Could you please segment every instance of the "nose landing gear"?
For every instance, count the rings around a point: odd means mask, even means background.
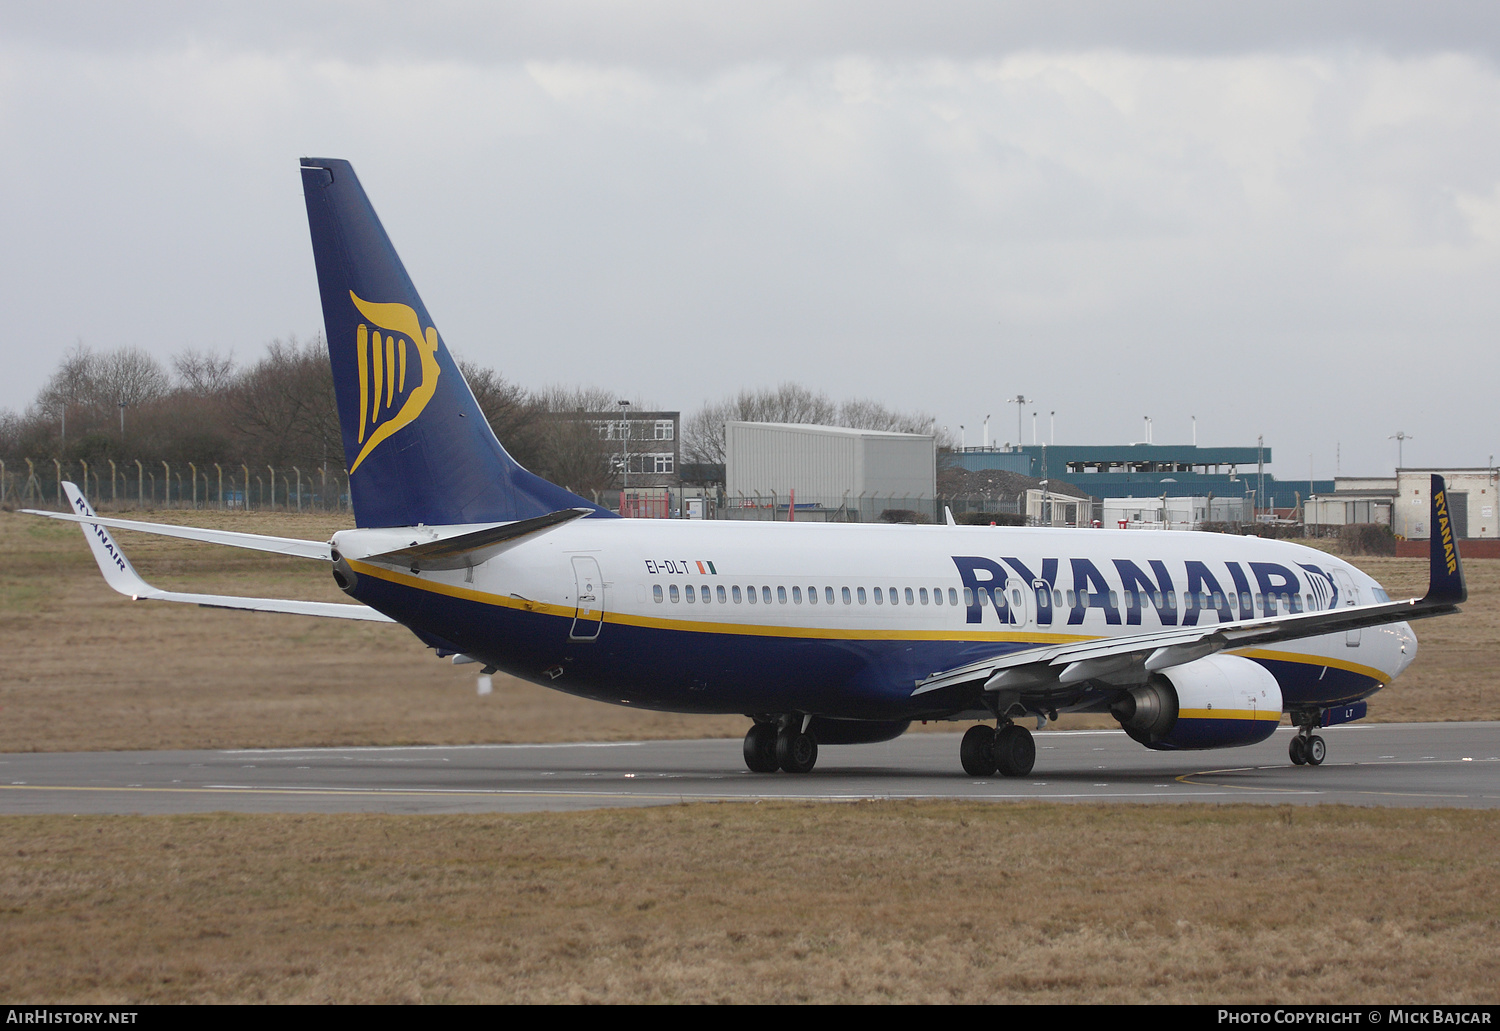
[[[1318,766],[1324,762],[1327,752],[1326,743],[1322,737],[1312,732],[1311,726],[1303,726],[1292,739],[1289,745],[1289,758],[1294,765],[1307,765]]]

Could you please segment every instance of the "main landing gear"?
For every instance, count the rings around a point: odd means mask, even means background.
[[[964,770],[972,776],[981,777],[993,776],[997,772],[1008,777],[1020,777],[1030,773],[1034,765],[1036,751],[1032,734],[1023,727],[1007,722],[994,729],[981,724],[970,728],[961,740],[960,757]]]
[[[1292,739],[1289,746],[1289,758],[1294,765],[1306,765],[1319,766],[1324,762],[1327,752],[1326,743],[1322,737],[1312,732],[1312,726],[1303,725]]]
[[[789,773],[809,773],[817,762],[818,748],[816,738],[803,727],[807,721],[799,717],[793,717],[778,724],[758,723],[751,727],[744,740],[744,755],[746,766],[751,772],[774,773],[779,769]]]

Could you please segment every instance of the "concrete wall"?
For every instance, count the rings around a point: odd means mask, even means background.
[[[1497,486],[1494,470],[1465,468],[1461,469],[1402,469],[1397,471],[1397,492],[1393,514],[1393,532],[1408,539],[1427,539],[1430,535],[1430,476],[1435,472],[1445,477],[1457,537],[1473,539],[1500,538],[1500,517],[1496,506]],[[1457,508],[1462,499],[1462,510]]]

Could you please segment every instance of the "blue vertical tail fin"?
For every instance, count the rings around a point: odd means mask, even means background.
[[[455,524],[522,520],[569,508],[589,507],[599,516],[610,513],[524,469],[512,459],[494,435],[434,325],[350,164],[340,159],[303,158],[301,170],[355,517],[359,527]]]

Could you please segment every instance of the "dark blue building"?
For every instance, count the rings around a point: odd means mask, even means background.
[[[1040,445],[1013,447],[1009,450],[972,448],[953,452],[948,457],[962,468],[973,471],[997,469],[1035,477],[1065,480],[1096,498],[1131,497],[1235,497],[1254,496],[1256,507],[1290,508],[1311,493],[1330,493],[1335,489],[1333,480],[1278,480],[1270,472],[1258,473],[1259,464],[1270,465],[1273,451],[1268,447],[1200,447],[1193,445],[1132,444],[1100,446]]]

